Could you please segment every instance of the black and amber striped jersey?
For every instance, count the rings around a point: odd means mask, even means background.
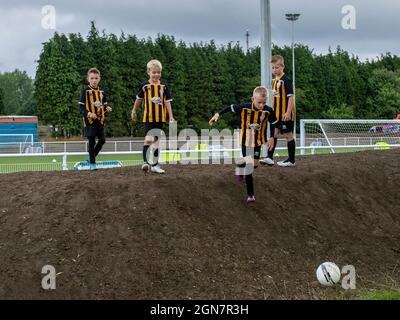
[[[84,125],[86,127],[91,124],[96,123],[104,125],[105,119],[105,110],[108,104],[106,95],[104,91],[100,90],[100,88],[93,88],[90,86],[86,86],[82,93],[81,101],[79,102],[81,113],[83,117]],[[97,115],[97,119],[93,120],[90,116],[92,113]]]
[[[240,105],[236,105],[234,104],[226,108],[219,112],[220,116],[221,115],[230,111],[235,113],[240,114],[240,143],[242,146],[253,147],[257,147],[262,145],[266,143],[267,137],[267,125],[270,121],[270,133],[273,137],[275,125],[277,121],[275,114],[272,108],[266,105],[260,110],[256,109],[252,103],[245,103]]]
[[[272,105],[275,112],[276,117],[279,121],[283,121],[283,120],[288,108],[289,99],[293,94],[293,85],[291,81],[284,73],[282,77],[273,79],[272,90]],[[292,110],[292,121],[294,121],[294,110]]]
[[[140,85],[139,92],[136,97],[138,99],[143,100],[143,106],[144,110],[143,117],[143,122],[148,123],[165,123],[167,117],[166,102],[172,101],[172,99],[167,84],[159,82],[155,84],[148,81]]]

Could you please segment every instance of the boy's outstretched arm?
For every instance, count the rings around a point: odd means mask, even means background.
[[[214,115],[209,121],[209,125],[211,125],[215,122],[218,121],[220,116],[230,111],[235,113],[240,111],[243,107],[240,105],[236,105],[232,104],[232,105],[226,107]]]
[[[209,125],[211,126],[214,122],[217,122],[220,116],[219,112],[218,114],[217,112],[209,121]]]

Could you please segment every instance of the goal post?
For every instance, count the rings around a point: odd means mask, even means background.
[[[0,134],[0,143],[17,143],[21,142],[25,143],[29,143],[33,144],[34,140],[34,135],[32,134]]]
[[[11,153],[11,151],[20,153],[24,153],[26,149],[34,146],[34,135],[32,134],[0,134],[0,153],[4,153],[7,151]]]
[[[341,149],[349,151],[353,149],[356,150],[379,149],[395,147],[400,147],[400,120],[366,120],[360,119],[352,120],[304,119],[300,121],[300,147],[302,156],[310,152],[313,153],[317,150],[322,150],[326,152],[334,153]]]

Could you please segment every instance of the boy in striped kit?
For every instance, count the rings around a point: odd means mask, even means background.
[[[247,204],[255,202],[254,192],[253,177],[252,173],[254,169],[258,167],[261,150],[261,146],[267,142],[269,151],[273,146],[273,135],[277,121],[273,109],[266,105],[268,94],[268,90],[261,86],[254,89],[252,99],[252,103],[246,103],[239,105],[232,105],[225,108],[216,114],[209,120],[209,124],[211,125],[218,120],[220,116],[228,112],[240,114],[240,142],[242,149],[243,162],[237,165],[237,170],[236,177],[238,181],[242,181],[244,174],[247,188]],[[267,123],[270,122],[270,130],[271,138],[267,141]]]
[[[101,79],[99,70],[95,68],[92,68],[88,70],[87,78],[89,85],[85,87],[82,93],[81,101],[79,103],[82,116],[85,128],[85,134],[89,141],[89,149],[88,147],[89,154],[90,170],[97,170],[96,165],[96,158],[105,143],[105,114],[108,112],[112,112],[112,108],[108,104],[105,92],[99,89],[99,83]],[[99,139],[96,145],[96,137]]]
[[[294,112],[293,85],[291,80],[285,75],[284,70],[285,66],[283,57],[279,55],[276,55],[271,58],[272,70],[274,76],[272,90],[272,105],[274,109],[278,123],[277,123],[274,135],[274,144],[273,149],[269,150],[267,158],[260,161],[261,165],[274,165],[273,156],[277,142],[277,138],[279,134],[284,135],[287,141],[288,155],[288,160],[278,162],[278,166],[288,167],[295,166],[295,157],[296,147],[293,134],[295,117],[294,119]]]
[[[132,110],[131,117],[133,121],[137,121],[137,112],[143,102],[144,107],[143,120],[145,127],[145,137],[143,149],[143,161],[142,170],[147,172],[149,171],[162,174],[166,172],[160,168],[158,161],[159,155],[159,136],[164,124],[166,123],[167,113],[168,111],[169,121],[170,123],[174,122],[171,104],[172,99],[167,84],[160,81],[162,69],[162,64],[157,60],[150,60],[147,65],[147,72],[149,76],[149,80],[146,82],[141,84]],[[150,165],[149,160],[149,152],[151,147],[153,150],[154,160]]]

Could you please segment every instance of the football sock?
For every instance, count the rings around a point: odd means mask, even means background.
[[[155,148],[157,149],[154,149],[154,162],[153,166],[156,166],[158,163],[159,152],[159,148]]]
[[[272,149],[267,151],[269,152],[268,153],[267,157],[271,159],[273,159],[275,149],[277,144],[277,140],[279,139],[275,138],[274,139],[274,144]]]
[[[143,160],[146,164],[147,162],[147,154],[149,147],[149,145],[144,145],[143,148]]]
[[[247,175],[245,177],[247,192],[248,196],[253,196],[254,194],[253,177],[253,175],[251,174]]]
[[[295,157],[296,147],[295,140],[292,140],[287,143],[288,152],[289,156],[289,160],[291,163],[295,163]]]

